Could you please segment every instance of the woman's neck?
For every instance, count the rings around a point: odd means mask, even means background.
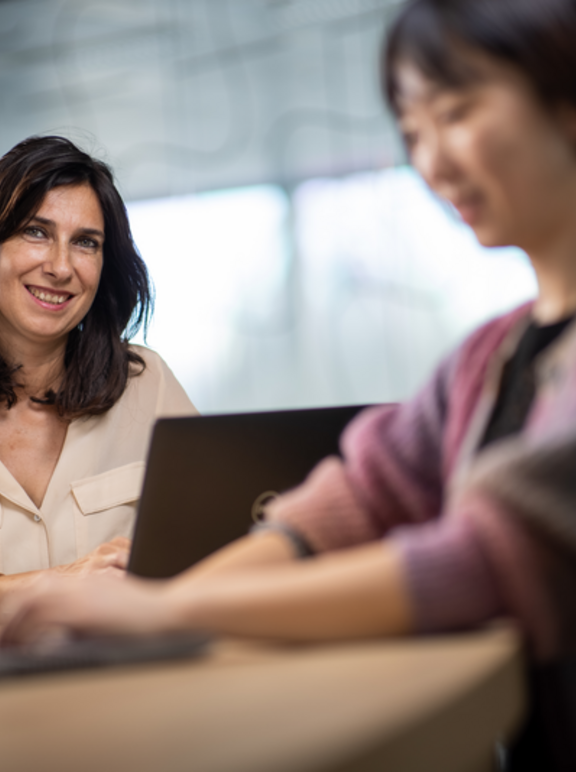
[[[558,229],[553,239],[548,239],[544,246],[527,249],[532,264],[535,271],[539,290],[534,307],[534,316],[537,321],[543,324],[550,324],[568,317],[576,312],[576,218],[570,218],[564,229]]]
[[[64,369],[66,342],[61,341],[48,344],[25,341],[6,340],[0,330],[0,352],[7,363],[13,367],[19,367],[14,380],[19,384],[16,391],[27,397],[43,397],[48,390],[57,388],[61,380]]]

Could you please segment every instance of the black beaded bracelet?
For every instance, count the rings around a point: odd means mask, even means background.
[[[256,533],[268,531],[274,531],[282,534],[288,538],[292,544],[297,557],[302,559],[312,557],[315,553],[306,540],[299,533],[289,526],[283,523],[275,522],[268,522],[264,521],[255,524],[250,528],[250,533]]]

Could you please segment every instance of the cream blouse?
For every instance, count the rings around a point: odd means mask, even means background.
[[[72,562],[113,537],[131,535],[142,484],[147,450],[154,421],[161,416],[190,415],[198,413],[184,390],[163,360],[155,353],[143,347],[134,346],[146,363],[146,368],[141,375],[131,377],[121,398],[108,412],[100,416],[77,419],[69,425],[63,448],[40,508],[36,506],[4,465],[0,462],[0,573],[9,574],[41,569]]]

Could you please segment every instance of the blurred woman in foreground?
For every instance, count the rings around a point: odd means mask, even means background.
[[[128,345],[128,339],[149,316],[151,299],[146,268],[133,244],[126,211],[108,168],[61,137],[33,137],[18,144],[0,160],[0,596],[30,583],[42,572],[86,575],[95,572],[123,572],[142,479],[148,440],[156,416],[195,412],[191,402],[159,356],[144,348]]]
[[[153,583],[130,578],[119,587],[103,582],[46,584],[22,596],[4,632],[4,642],[24,641],[55,623],[80,634],[107,632],[138,633],[197,627],[221,633],[293,640],[349,639],[468,628],[503,614],[517,618],[533,658],[541,663],[574,652],[576,644],[576,472],[576,29],[576,3],[572,0],[416,0],[408,4],[390,32],[383,56],[383,80],[413,164],[431,188],[456,208],[484,246],[516,245],[528,252],[539,282],[537,300],[483,326],[442,363],[430,382],[414,400],[399,407],[369,409],[348,428],[342,439],[343,459],[329,458],[319,465],[304,484],[270,504],[266,523],[257,531],[171,581]]]

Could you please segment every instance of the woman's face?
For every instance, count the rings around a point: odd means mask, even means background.
[[[56,187],[48,192],[34,217],[17,233],[0,245],[0,334],[5,345],[19,341],[42,342],[49,344],[65,342],[68,334],[83,319],[93,302],[98,286],[103,263],[104,220],[99,201],[93,189],[87,184]]]
[[[470,54],[471,62],[482,76],[478,81],[458,89],[439,86],[427,79],[410,63],[400,64],[398,72],[400,125],[412,163],[433,190],[452,204],[475,232],[478,239],[485,246],[518,245],[529,253],[541,250],[564,228],[572,222],[576,188],[576,111],[568,108],[547,109],[533,91],[527,79],[514,68],[482,55]]]

